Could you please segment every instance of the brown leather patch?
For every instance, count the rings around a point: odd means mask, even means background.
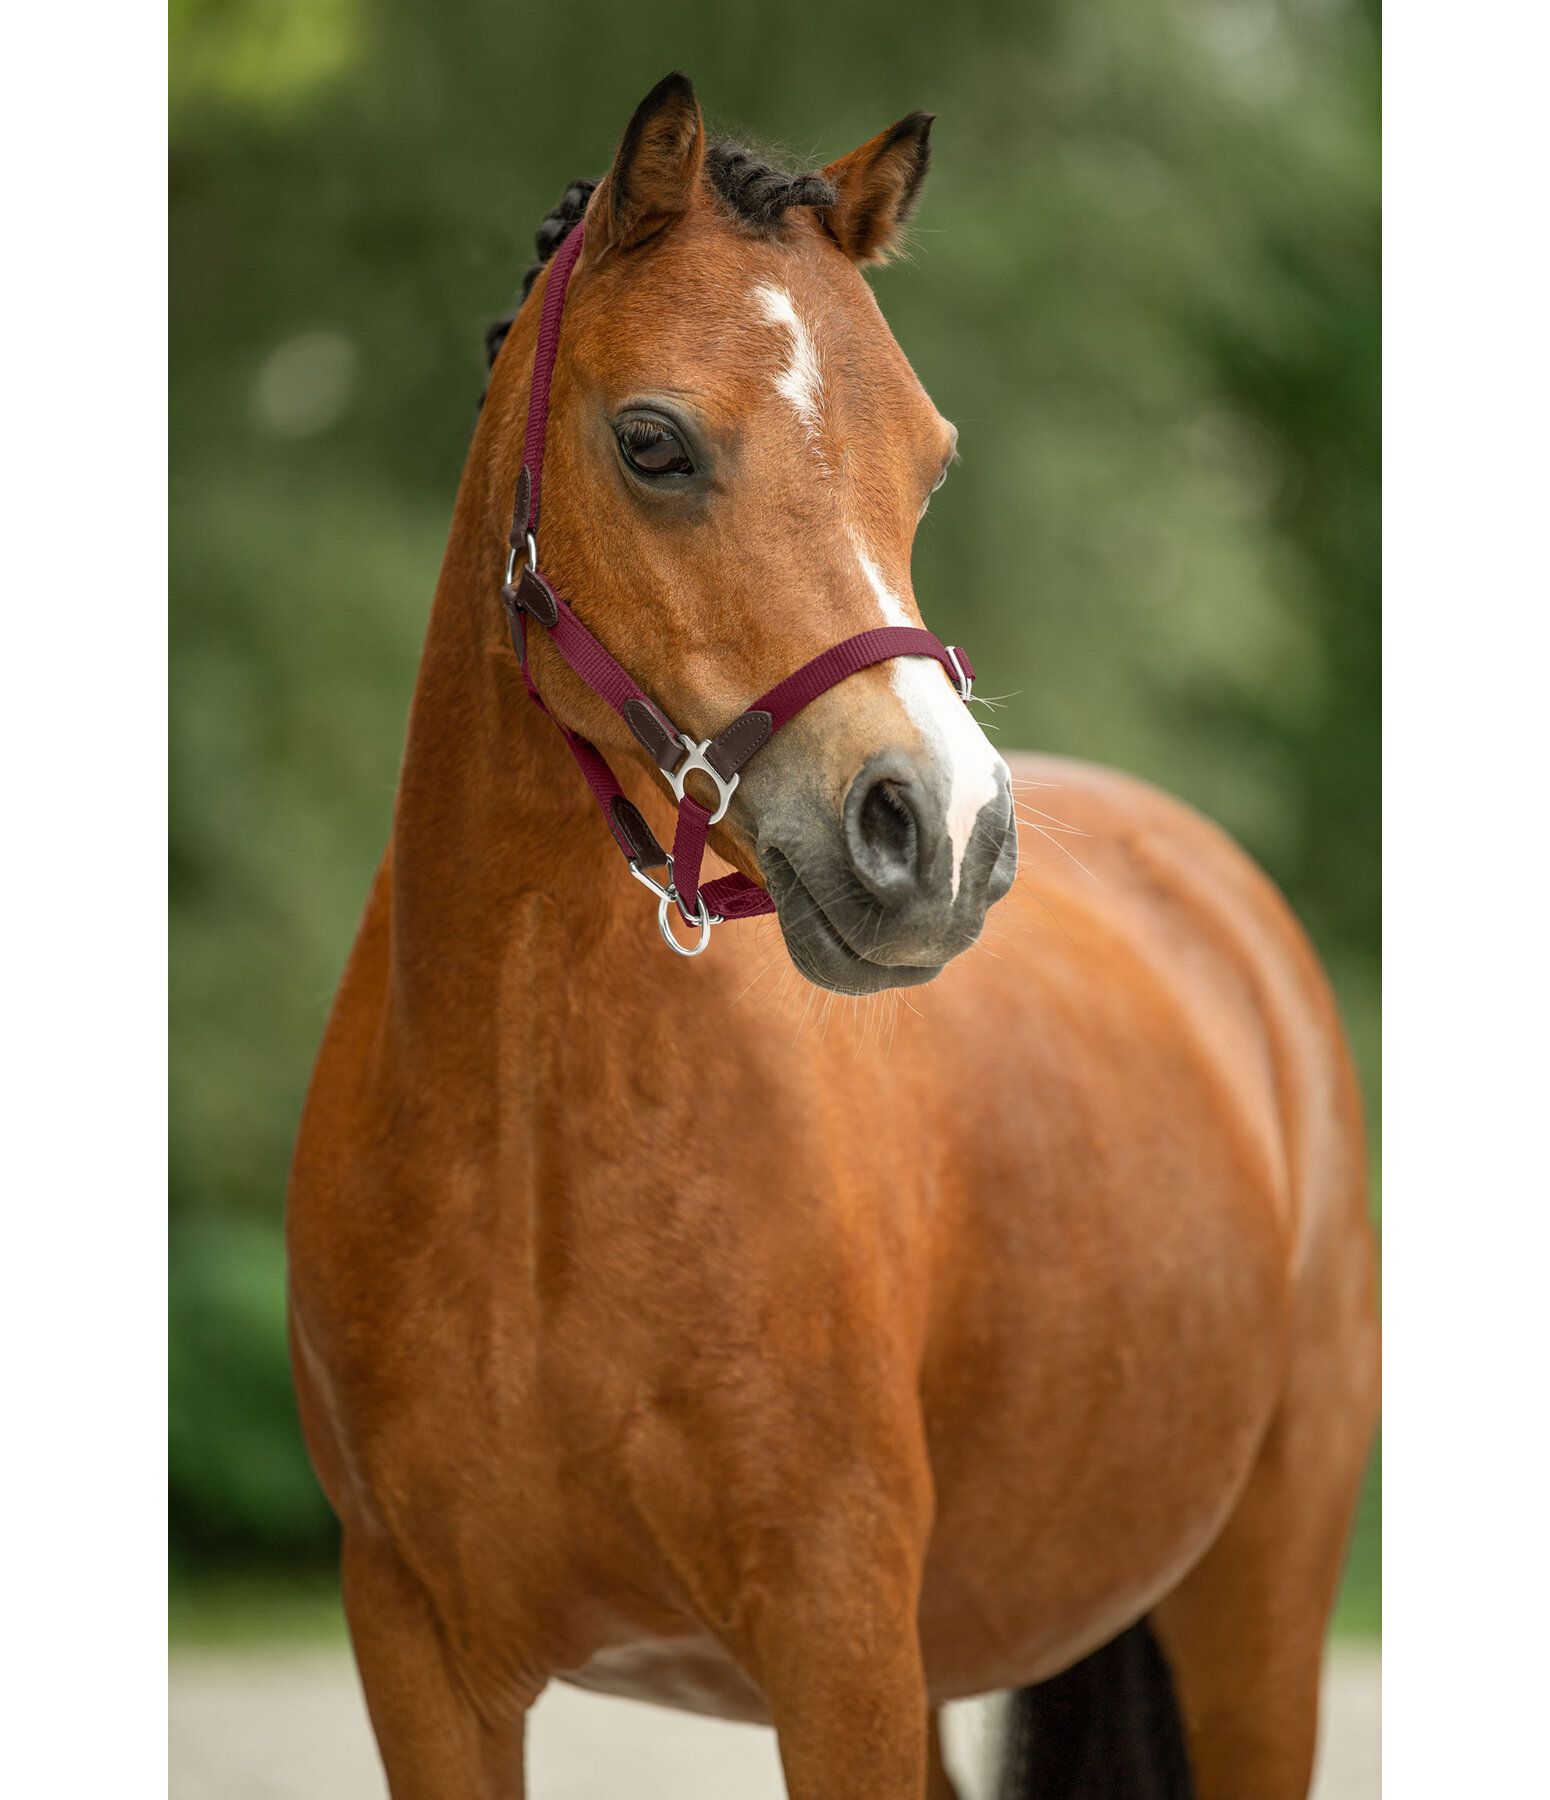
[[[559,621],[558,601],[542,577],[533,568],[526,568],[517,584],[516,604],[543,626],[552,627]]]
[[[509,541],[512,548],[521,551],[525,546],[526,534],[530,527],[531,505],[531,475],[525,463],[521,468],[516,485],[512,525]]]
[[[750,710],[742,715],[718,736],[706,752],[706,759],[724,779],[730,779],[772,736],[772,714],[764,710]]]
[[[610,809],[617,831],[628,843],[633,859],[645,868],[664,866],[667,861],[667,853],[659,843],[646,820],[635,805],[622,795],[617,795],[612,799]]]
[[[683,757],[683,746],[665,728],[653,709],[637,698],[632,697],[624,701],[622,710],[626,723],[660,768],[669,772]]]
[[[513,650],[520,660],[523,655],[522,635],[519,620],[519,608],[516,588],[511,585],[504,585],[500,591],[507,618]]]

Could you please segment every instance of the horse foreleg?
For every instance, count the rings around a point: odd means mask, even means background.
[[[924,1520],[906,1518],[875,1493],[866,1503],[830,1503],[827,1519],[817,1507],[803,1509],[812,1521],[799,1541],[771,1558],[767,1542],[756,1577],[743,1588],[738,1653],[762,1692],[775,1726],[789,1800],[924,1800],[928,1792],[928,1705],[917,1619],[926,1534]],[[852,1516],[844,1524],[834,1514],[842,1510]]]
[[[524,1793],[524,1728],[527,1696],[504,1691],[498,1707],[478,1709],[451,1664],[427,1594],[389,1546],[375,1544],[347,1531],[342,1561],[344,1599],[354,1652],[392,1800],[522,1800]]]
[[[774,1721],[789,1800],[923,1800],[928,1791],[928,1710],[923,1672],[913,1618],[877,1617],[866,1608],[847,1607],[839,1616],[798,1612],[792,1620],[792,1637],[765,1666],[764,1687]]]

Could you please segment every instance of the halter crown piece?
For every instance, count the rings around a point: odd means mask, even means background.
[[[609,703],[657,764],[678,802],[673,851],[666,852],[595,746],[556,722],[634,876],[657,897],[659,929],[666,944],[679,955],[696,956],[707,947],[712,925],[776,911],[768,891],[739,872],[700,885],[700,872],[709,828],[724,815],[745,763],[810,702],[854,673],[900,655],[930,656],[940,663],[967,704],[975,672],[966,654],[922,628],[886,627],[865,631],[839,642],[772,687],[716,737],[697,742],[676,727],[561,599],[538,569],[537,535],[549,395],[568,284],[583,245],[584,223],[578,223],[553,257],[541,311],[524,448],[501,594],[529,697],[546,712],[527,662],[527,620],[540,624],[581,681]],[[686,776],[699,769],[716,788],[717,807],[710,811],[685,790]],[[675,906],[685,923],[698,929],[698,940],[687,946],[676,939],[668,919]],[[646,871],[666,867],[662,883]]]

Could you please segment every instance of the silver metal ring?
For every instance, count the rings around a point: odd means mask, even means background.
[[[956,686],[961,700],[966,704],[970,701],[972,694],[973,678],[966,673],[958,654],[959,647],[954,645],[945,645],[945,652],[952,666]]]
[[[702,891],[697,898],[697,913],[690,922],[699,924],[700,938],[691,948],[680,944],[673,935],[669,920],[673,909],[683,915],[681,898],[673,881],[673,863],[670,855],[667,859],[667,879],[665,884],[660,883],[644,870],[636,859],[630,859],[628,866],[630,874],[657,898],[659,931],[670,949],[680,956],[692,959],[707,947],[711,925],[724,922],[722,916],[710,913]]]
[[[687,958],[698,956],[708,945],[712,924],[717,921],[709,913],[703,893],[697,895],[697,921],[699,928],[699,938],[693,946],[685,946],[677,941],[669,922],[670,914],[678,908],[678,894],[673,890],[663,895],[659,903],[658,912],[659,930],[664,941],[675,954]]]
[[[682,802],[685,794],[685,780],[688,774],[697,769],[705,773],[715,785],[719,804],[709,820],[712,825],[718,823],[726,812],[731,798],[740,781],[740,774],[736,773],[727,781],[708,761],[705,755],[714,739],[706,739],[697,744],[686,734],[680,734],[679,741],[688,753],[683,762],[666,776],[677,801]]]
[[[525,569],[536,570],[537,564],[536,536],[532,531],[527,531],[525,544],[526,556]],[[516,568],[517,547],[511,546],[508,551],[505,572],[504,583],[508,586],[513,584]]]

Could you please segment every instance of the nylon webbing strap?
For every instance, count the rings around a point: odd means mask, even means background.
[[[912,627],[882,627],[859,633],[829,648],[766,693],[750,709],[770,712],[773,732],[779,730],[817,697],[851,675],[877,663],[901,656],[929,656],[939,662],[952,681],[954,672],[945,646],[928,629]]]
[[[543,458],[553,370],[555,365],[567,286],[584,243],[584,222],[577,225],[560,246],[551,263],[540,320],[522,465],[530,481],[528,515],[522,530],[537,533],[539,517]]]

